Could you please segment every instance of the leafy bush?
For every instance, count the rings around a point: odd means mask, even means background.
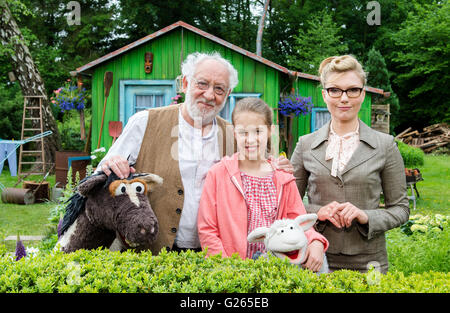
[[[441,214],[429,215],[416,214],[409,217],[409,221],[402,225],[401,228],[402,232],[408,235],[412,235],[414,232],[418,232],[425,233],[429,231],[432,232],[441,232],[444,228],[448,227],[449,222],[450,220],[450,216],[445,216]]]
[[[408,168],[412,168],[417,167],[424,165],[424,152],[419,148],[413,147],[406,144],[400,141],[397,141],[399,150],[404,162],[404,166]]]
[[[410,236],[406,235],[399,227],[388,232],[386,236],[387,242],[387,247],[389,263],[389,271],[398,271],[402,272],[406,275],[413,273],[423,273],[430,270],[449,273],[450,269],[450,264],[448,261],[450,257],[450,251],[448,243],[450,242],[450,234],[449,227],[446,227],[442,230],[432,230],[425,232],[417,231],[413,231]]]
[[[101,148],[96,149],[91,152],[91,163],[92,167],[97,167],[101,160],[106,156],[107,152],[105,148],[103,147],[99,147]]]
[[[52,251],[58,241],[58,237],[57,233],[58,229],[58,225],[60,221],[63,217],[65,213],[69,198],[75,193],[75,187],[79,184],[80,180],[79,172],[76,173],[75,178],[75,182],[73,182],[72,177],[72,167],[68,169],[67,178],[67,183],[63,191],[62,196],[58,200],[57,204],[50,208],[50,214],[48,218],[49,224],[47,224],[47,231],[43,239],[40,243],[39,248],[41,251],[48,252]],[[86,169],[86,175],[89,176],[92,174],[92,166],[88,165]]]
[[[21,93],[20,89],[17,84],[8,87],[0,83],[0,97],[1,101],[0,110],[0,121],[1,129],[0,139],[12,140],[10,139],[20,140],[21,136],[21,129],[23,113],[23,97]]]
[[[80,139],[80,118],[78,113],[74,110],[71,110],[64,113],[63,121],[58,121],[58,129],[60,133],[61,138],[61,142],[63,150],[71,150],[82,151],[85,145],[85,141]],[[90,121],[90,108],[85,110],[86,121],[86,125],[89,125]]]
[[[0,292],[98,292],[105,293],[128,292],[153,293],[166,292],[202,292],[225,293],[240,292],[248,293],[263,292],[292,292],[296,293],[305,292],[437,292],[446,293],[450,291],[450,273],[429,272],[406,276],[400,272],[388,272],[385,276],[372,271],[366,274],[344,270],[319,276],[307,270],[300,270],[286,261],[273,257],[268,259],[262,258],[255,260],[241,260],[237,255],[223,259],[219,256],[205,258],[205,252],[197,253],[191,251],[178,253],[162,251],[158,256],[152,256],[150,251],[138,254],[131,251],[120,253],[102,249],[92,251],[80,250],[70,254],[56,252],[46,255],[39,255],[31,259],[24,258],[16,262],[6,255],[0,256]]]

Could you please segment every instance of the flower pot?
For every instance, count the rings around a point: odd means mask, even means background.
[[[55,182],[60,183],[61,187],[65,187],[67,183],[67,177],[69,169],[68,167],[69,157],[76,157],[89,156],[88,152],[78,151],[56,151],[55,160],[56,160],[55,173],[56,179],[55,177]],[[86,160],[75,160],[71,162],[72,172],[72,181],[75,182],[76,176],[76,172],[80,172],[79,173],[80,180],[86,177],[86,166],[90,163],[90,159]]]

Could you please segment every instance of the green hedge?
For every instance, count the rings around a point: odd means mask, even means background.
[[[404,166],[407,168],[414,168],[425,165],[424,164],[424,157],[425,155],[423,151],[419,148],[413,147],[400,141],[397,141],[399,150],[404,162]]]
[[[38,255],[32,258],[23,258],[15,263],[3,247],[0,259],[0,292],[50,292],[98,292],[105,293],[128,292],[139,293],[158,292],[214,292],[270,293],[331,292],[369,292],[373,293],[410,292],[433,292],[448,293],[450,289],[450,274],[431,271],[419,274],[406,275],[397,271],[382,275],[374,271],[364,274],[358,272],[343,270],[320,276],[306,270],[300,270],[286,261],[276,258],[252,260],[242,260],[237,257],[223,259],[219,256],[205,258],[205,253],[184,252],[179,253],[164,251],[157,256],[152,256],[149,251],[138,254],[131,251],[122,253],[101,249],[90,251],[81,250],[71,254],[56,252],[46,255]]]

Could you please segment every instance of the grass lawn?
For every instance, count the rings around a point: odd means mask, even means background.
[[[49,211],[51,207],[55,206],[54,202],[40,203],[29,205],[13,204],[0,202],[0,240],[12,235],[30,235],[34,236],[39,235],[44,235],[46,231],[46,224],[48,224]],[[6,187],[14,187],[18,180],[17,177],[11,177],[8,169],[4,169],[0,177],[0,182]],[[24,180],[29,181],[33,181],[40,182],[42,178],[41,176],[31,175]],[[8,250],[14,251],[15,247],[15,241],[5,241]],[[50,183],[50,188],[54,186],[55,182],[55,175],[51,176],[49,175],[46,180]],[[30,242],[24,241],[25,246],[31,246],[36,242]],[[15,187],[18,188],[22,188],[22,182]]]
[[[411,205],[411,214],[421,213],[422,214],[436,214],[438,213],[446,215],[450,215],[450,156],[446,155],[425,155],[425,165],[419,168],[424,179],[424,181],[417,183],[417,188],[421,197],[416,200],[416,211],[412,210],[412,202]]]

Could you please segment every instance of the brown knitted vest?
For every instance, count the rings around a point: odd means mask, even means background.
[[[157,217],[159,225],[159,233],[151,249],[153,254],[157,255],[163,246],[168,249],[172,248],[180,220],[183,207],[184,195],[184,190],[178,164],[178,117],[180,105],[170,105],[170,106],[152,109],[148,109],[148,122],[135,167],[137,172],[153,173],[161,176],[164,180],[162,186],[155,187],[149,195],[150,204]],[[216,116],[217,123],[219,127],[218,135],[220,152],[220,156],[231,155],[235,152],[236,146],[231,125],[221,118]]]

